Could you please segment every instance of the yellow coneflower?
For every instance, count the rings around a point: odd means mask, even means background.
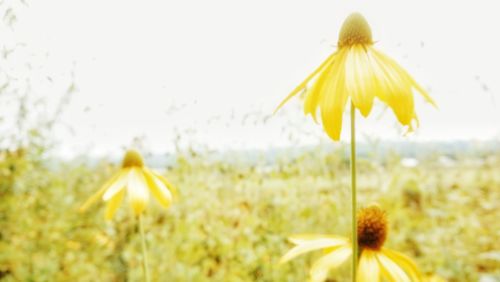
[[[400,253],[383,247],[385,241],[387,236],[387,221],[385,213],[377,206],[371,206],[359,211],[357,218],[357,223],[358,243],[360,247],[359,258],[359,266],[357,272],[357,282],[379,282],[381,277],[385,278],[389,281],[407,282],[418,281],[424,281],[416,266],[411,259]],[[352,255],[352,248],[349,239],[343,237],[332,235],[296,235],[289,238],[292,243],[296,245],[282,257],[281,263],[286,262],[300,255],[310,251],[321,249],[325,249],[326,254],[317,260],[312,266],[310,272],[311,281],[316,282],[320,282],[326,280],[329,270],[339,266]]]
[[[421,93],[428,102],[435,105],[432,99],[420,85],[400,66],[396,62],[373,47],[372,33],[370,27],[362,15],[358,13],[353,13],[345,21],[340,31],[337,50],[331,55],[311,74],[278,106],[277,110],[283,106],[288,100],[297,94],[305,90],[304,114],[311,114],[315,121],[318,108],[320,109],[323,127],[327,134],[334,140],[339,141],[342,125],[342,117],[346,103],[350,99],[355,107],[360,111],[363,116],[367,117],[371,111],[374,99],[376,97],[391,108],[402,125],[407,126],[409,131],[413,130],[412,120],[418,125],[418,120],[415,111],[412,90],[414,89]]]
[[[106,219],[111,219],[114,215],[127,192],[132,209],[136,215],[140,215],[146,208],[149,198],[150,191],[163,207],[168,207],[172,202],[173,197],[172,193],[176,188],[163,177],[157,173],[144,166],[143,157],[135,150],[128,150],[125,155],[122,164],[122,168],[104,184],[102,188],[92,196],[81,206],[80,211],[84,211],[94,203],[100,199],[108,203],[105,215]]]

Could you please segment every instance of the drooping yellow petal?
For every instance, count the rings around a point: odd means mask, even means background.
[[[375,95],[374,75],[373,75],[366,49],[361,45],[357,44],[350,47],[345,64],[345,87],[356,108],[358,108],[363,116],[367,117],[369,114],[372,108]]]
[[[107,220],[111,220],[119,207],[123,199],[125,194],[125,190],[123,188],[122,190],[113,196],[110,200],[106,208],[105,217]]]
[[[288,239],[297,245],[289,251],[281,258],[280,263],[285,263],[298,256],[307,252],[320,249],[336,247],[347,244],[347,240],[341,237],[329,236],[325,236],[311,235],[306,234],[302,235],[297,235]]]
[[[392,260],[402,268],[408,275],[411,279],[412,281],[417,282],[423,281],[423,278],[416,265],[410,258],[401,253],[385,248],[383,248],[382,251],[386,256]]]
[[[394,60],[388,56],[374,49],[375,53],[380,57],[391,64],[394,69],[398,72],[400,76],[406,80],[406,83],[411,85],[414,88],[423,96],[426,101],[436,107],[438,107],[437,106],[435,102],[425,90],[415,81],[411,75]]]
[[[335,67],[336,63],[336,60],[338,60],[338,52],[336,52],[327,65],[326,64],[319,74],[317,75],[316,80],[311,87],[306,93],[304,104],[304,115],[311,114],[314,120],[317,124],[317,111],[321,97],[324,93],[322,91],[325,81],[333,78],[329,76],[331,73],[331,69]]]
[[[319,74],[316,80],[310,88],[306,89],[305,96],[303,111],[306,116],[309,114],[311,115],[315,123],[318,123],[317,116],[318,109],[319,105],[319,101],[321,96],[320,90],[324,81],[324,75],[334,64],[330,64],[323,72]]]
[[[99,190],[88,199],[87,199],[84,203],[79,209],[80,213],[85,211],[93,204],[101,198],[106,191],[117,178],[119,177],[120,173],[118,173],[120,172],[116,173],[107,181],[103,185]]]
[[[282,101],[276,109],[275,108],[274,114],[287,102],[294,96],[300,92],[307,86],[308,82],[312,79],[319,73],[323,70],[325,66],[326,66],[333,61],[333,57],[334,58],[336,53],[334,53],[328,57],[319,67],[315,70],[300,84]]]
[[[128,179],[130,170],[129,168],[125,168],[120,170],[119,175],[116,179],[110,186],[107,190],[102,197],[104,201],[108,201],[110,199],[119,192],[126,186]]]
[[[172,196],[172,200],[175,201],[179,196],[178,190],[177,187],[170,182],[164,177],[158,173],[152,170],[147,169],[152,174],[164,184],[169,190]]]
[[[310,271],[311,281],[316,282],[323,282],[326,278],[330,269],[340,266],[343,262],[347,260],[352,253],[352,249],[350,245],[345,245],[335,249],[329,253],[317,260],[312,266]]]
[[[414,128],[416,127],[418,128],[420,123],[419,120],[419,119],[416,113],[415,113],[413,118],[412,121],[414,120],[415,122],[415,127],[414,125],[413,127],[413,122],[408,125],[408,128],[404,135],[406,135],[414,131]]]
[[[136,216],[142,213],[146,207],[149,198],[148,187],[147,182],[143,174],[141,173],[140,168],[132,168],[128,176],[127,189],[130,203]]]
[[[153,195],[164,207],[169,207],[172,202],[172,195],[167,187],[159,178],[152,174],[150,170],[148,169],[144,169],[143,172],[145,178],[147,182],[149,188]]]
[[[289,237],[288,238],[289,241],[295,244],[300,244],[307,243],[313,241],[325,239],[335,241],[348,242],[348,239],[341,236],[326,234],[296,234]]]
[[[325,131],[333,140],[337,141],[339,140],[342,126],[343,114],[344,109],[347,99],[347,93],[345,87],[345,72],[343,71],[345,62],[347,55],[347,49],[342,49],[339,53],[338,61],[335,62],[335,67],[331,68],[328,74],[328,78],[323,85],[320,104],[323,127]]]
[[[412,85],[398,72],[399,66],[394,61],[378,52],[376,49],[372,48],[371,51],[374,57],[378,63],[380,68],[385,73],[385,87],[387,103],[391,108],[395,114],[399,122],[404,125],[409,125],[414,115],[414,106],[413,95],[411,89]]]
[[[426,101],[432,105],[437,108],[437,105],[433,99],[427,92],[427,91],[422,88],[406,71],[402,70],[404,72],[407,79],[419,93],[423,96]]]
[[[359,262],[357,276],[357,282],[380,282],[380,269],[378,260],[374,251],[365,248],[362,252]]]
[[[382,102],[387,103],[388,97],[388,93],[390,90],[389,81],[388,83],[384,70],[380,66],[373,53],[373,47],[367,46],[367,53],[368,61],[373,76],[375,89],[375,96],[381,100]]]
[[[411,282],[410,278],[408,276],[401,267],[388,257],[382,252],[378,252],[377,254],[377,258],[379,262],[381,267],[382,273],[387,280],[394,282]]]

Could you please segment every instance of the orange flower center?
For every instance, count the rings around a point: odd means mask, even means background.
[[[122,166],[123,168],[130,167],[142,167],[144,166],[143,159],[139,152],[135,150],[131,149],[133,150],[128,150],[125,155],[122,162]]]
[[[372,206],[367,208],[359,210],[357,217],[357,223],[358,243],[361,249],[366,248],[374,250],[379,250],[383,245],[386,239],[387,233],[387,227],[388,225],[385,212],[377,206]]]
[[[338,45],[340,48],[347,47],[357,44],[369,45],[373,44],[372,37],[371,29],[369,25],[363,16],[359,13],[351,13],[345,20],[341,28],[338,41]]]

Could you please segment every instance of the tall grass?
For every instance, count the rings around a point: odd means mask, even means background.
[[[349,187],[349,164],[344,151],[328,152],[317,150],[305,152],[296,157],[271,162],[263,161],[252,162],[228,160],[215,160],[202,156],[179,156],[175,164],[161,172],[179,187],[180,199],[171,209],[164,210],[159,207],[149,210],[144,218],[152,281],[304,281],[314,254],[277,267],[278,258],[290,247],[285,239],[287,235],[300,232],[342,234],[348,237],[350,224]],[[0,281],[140,281],[142,276],[140,256],[141,242],[134,220],[126,204],[122,206],[113,222],[103,220],[103,205],[82,215],[77,212],[78,207],[116,168],[106,160],[92,166],[76,160],[68,163],[34,163],[13,155],[0,160],[2,194],[0,200]],[[445,161],[439,155],[426,157],[415,167],[404,167],[398,154],[375,162],[359,161],[359,206],[377,201],[388,211],[391,228],[387,245],[412,256],[426,274],[436,273],[452,281],[476,281],[484,276],[500,277],[500,251],[498,210],[500,206],[500,156],[499,152],[481,156],[454,157]],[[349,269],[348,264],[332,274],[332,281],[348,281]],[[21,169],[12,170],[14,164]]]

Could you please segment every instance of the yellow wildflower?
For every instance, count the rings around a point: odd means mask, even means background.
[[[353,13],[345,21],[340,31],[337,50],[331,55],[311,74],[278,106],[277,110],[283,106],[288,100],[297,94],[305,91],[304,113],[312,115],[313,119],[317,121],[316,115],[319,107],[323,126],[327,134],[334,140],[339,140],[342,126],[342,117],[346,103],[349,98],[362,115],[367,117],[371,111],[374,99],[376,97],[391,108],[399,121],[404,126],[408,126],[409,131],[413,130],[412,121],[418,122],[414,107],[414,103],[412,89],[417,90],[429,103],[436,105],[432,99],[420,85],[401,67],[395,61],[374,48],[374,44],[370,27],[362,15],[358,13]]]
[[[358,264],[357,279],[358,282],[379,282],[381,277],[385,278],[389,281],[411,282],[418,281],[422,281],[422,277],[419,272],[416,266],[411,259],[400,253],[384,247],[383,246],[387,236],[387,220],[384,212],[377,206],[371,206],[360,211],[357,216],[358,243],[360,247],[359,266]],[[352,255],[352,247],[349,239],[343,237],[332,235],[318,235],[304,234],[290,237],[289,240],[296,246],[286,253],[281,259],[281,263],[286,262],[300,255],[310,251],[321,249],[325,249],[326,254],[317,260],[312,266],[310,272],[311,281],[316,282],[323,282],[327,277],[329,270],[338,267]]]
[[[106,219],[111,219],[114,215],[127,192],[130,204],[135,214],[140,215],[146,208],[149,198],[150,191],[163,207],[169,207],[173,199],[172,193],[176,188],[163,177],[157,173],[144,166],[143,159],[141,155],[136,150],[129,150],[126,153],[122,163],[122,168],[103,185],[101,189],[92,196],[81,206],[80,211],[84,211],[89,208],[92,204],[101,199],[108,203],[105,215]]]

